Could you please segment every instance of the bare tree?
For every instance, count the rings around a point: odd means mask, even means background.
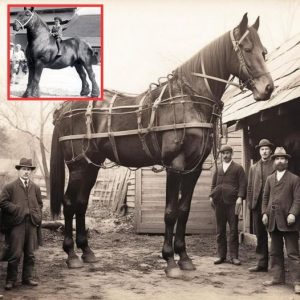
[[[39,166],[46,185],[47,196],[49,199],[50,183],[50,179],[49,170],[47,162],[47,156],[49,156],[49,151],[45,144],[45,127],[50,123],[49,118],[55,107],[53,103],[44,101],[36,102],[36,107],[30,110],[26,107],[26,103],[1,101],[0,119],[10,127],[24,134],[27,138],[28,143],[27,147],[29,148],[35,163]]]

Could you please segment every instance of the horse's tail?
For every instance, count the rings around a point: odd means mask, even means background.
[[[99,62],[98,53],[94,51],[90,45],[89,46],[89,51],[91,55],[92,59],[91,58],[91,63],[94,65],[99,64]]]
[[[52,140],[51,150],[50,165],[50,207],[52,216],[55,217],[59,215],[61,211],[61,206],[63,202],[64,192],[65,172],[64,159],[62,149],[59,141],[58,126],[56,125],[54,129]]]

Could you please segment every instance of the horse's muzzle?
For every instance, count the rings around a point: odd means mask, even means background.
[[[19,31],[20,29],[20,27],[18,23],[14,22],[12,28],[13,26],[13,30],[15,31]]]

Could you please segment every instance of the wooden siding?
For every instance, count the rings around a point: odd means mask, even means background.
[[[136,172],[136,208],[135,212],[136,230],[139,233],[164,233],[164,217],[166,190],[166,172],[155,173],[149,168],[142,168]],[[215,224],[214,215],[208,200],[208,196],[210,191],[212,170],[203,170],[195,189],[192,201],[191,210],[187,226],[187,233],[215,232]]]

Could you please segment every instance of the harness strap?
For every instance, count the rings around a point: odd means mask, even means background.
[[[158,107],[161,102],[163,95],[167,87],[167,83],[162,89],[160,94],[158,98],[154,101],[154,103],[152,107],[151,116],[148,128],[149,131],[151,131],[151,138],[154,149],[157,154],[157,159],[159,159],[162,157],[161,152],[161,150],[158,142],[156,133],[154,129],[154,123],[156,120],[156,111]]]
[[[146,99],[147,95],[147,92],[142,98],[140,101],[139,105],[139,109],[137,113],[137,117],[138,133],[140,140],[142,144],[142,147],[148,157],[150,157],[153,162],[154,160],[154,158],[149,148],[145,139],[145,135],[146,136],[148,132],[147,132],[143,134],[142,131],[143,127],[142,122],[142,115],[144,103]]]
[[[94,100],[90,100],[86,109],[86,113],[85,114],[86,118],[87,134],[87,139],[91,139],[91,132],[92,134],[91,129],[92,117],[93,101]]]
[[[210,129],[214,127],[212,123],[198,122],[190,122],[188,123],[183,123],[166,125],[158,126],[154,126],[151,128],[151,132],[167,131],[176,129],[191,128],[206,128]],[[71,140],[87,139],[86,134],[76,134],[74,135],[69,135],[60,137],[59,140],[61,142]],[[117,137],[129,135],[134,135],[138,134],[138,130],[136,129],[131,129],[133,130],[119,131],[114,132],[114,137]],[[108,133],[104,132],[106,133],[91,133],[91,139],[102,138],[106,138],[108,137]],[[148,133],[150,129],[146,128],[143,128],[139,130],[142,133]]]
[[[204,78],[204,80],[206,87],[209,92],[211,97],[215,100],[214,94],[212,92],[206,76],[202,77]],[[206,75],[204,64],[203,55],[201,51],[201,59],[200,57],[201,62],[201,66],[203,74]]]
[[[115,159],[118,164],[120,164],[120,162],[119,158],[115,141],[115,133],[112,132],[111,129],[112,108],[117,97],[117,94],[115,94],[112,99],[110,104],[108,113],[107,118],[108,118],[107,123],[107,134],[109,138],[111,144]]]

